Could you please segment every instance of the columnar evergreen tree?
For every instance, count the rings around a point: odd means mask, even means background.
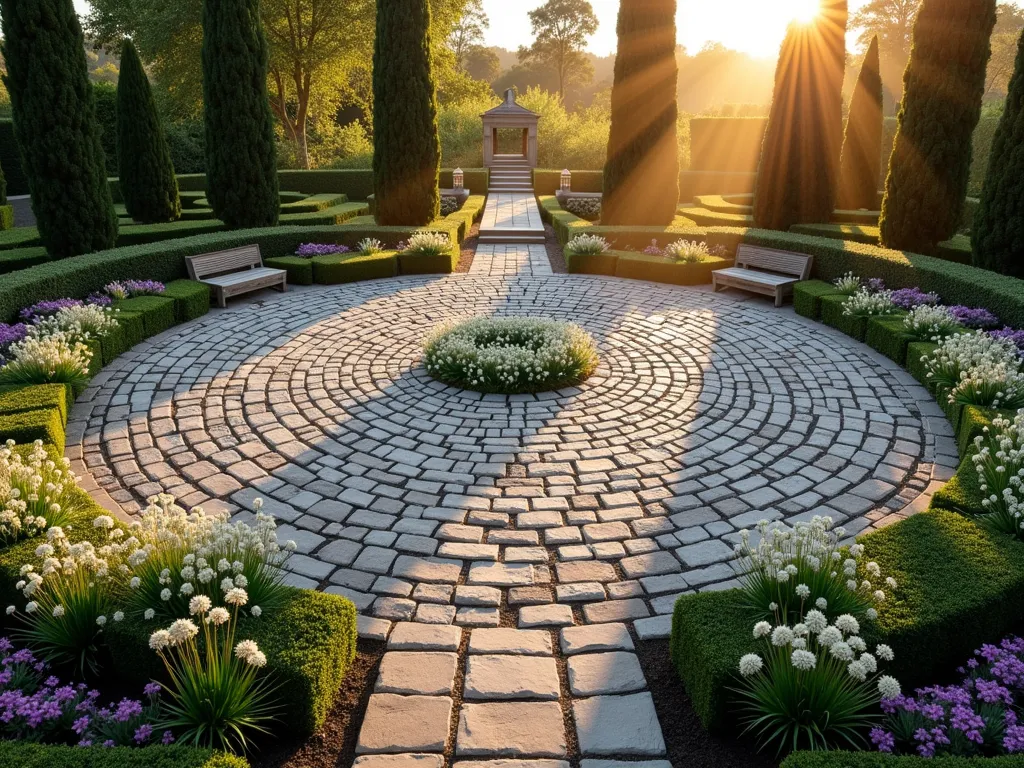
[[[163,130],[152,94],[148,78],[132,42],[126,39],[122,47],[117,95],[117,142],[120,189],[128,214],[136,221],[149,223],[173,221],[179,217],[181,209],[177,182]]]
[[[232,228],[263,227],[277,225],[280,211],[274,128],[267,90],[268,49],[260,19],[259,0],[204,0],[202,57],[207,169],[207,196],[215,215]]]
[[[786,231],[796,223],[827,223],[830,219],[835,203],[842,131],[841,62],[845,60],[846,2],[827,2],[813,24],[792,24],[783,43],[777,67],[773,99],[763,145],[754,199],[753,216],[757,227]]]
[[[986,68],[990,55],[990,36],[996,21],[996,0],[923,0],[914,28],[912,53],[904,77],[904,96],[898,117],[897,134],[890,162],[880,224],[880,241],[884,247],[926,253],[955,234],[962,212],[967,189],[972,151],[972,135],[980,117],[985,84]]]
[[[678,69],[675,57],[676,23],[676,0],[621,0],[618,15],[618,45],[611,102],[611,124],[605,169],[601,222],[611,225],[669,225],[673,221],[678,204],[677,84]]]
[[[440,163],[440,146],[437,118],[437,99],[431,64],[430,7],[427,0],[377,0],[375,49],[373,63],[374,123],[374,156],[373,161],[376,220],[381,225],[422,226],[438,217],[440,200],[438,186]]]
[[[1003,274],[1024,277],[1024,33],[1019,42],[1015,67],[1010,83],[1004,111],[995,136],[979,209],[975,216],[972,233],[974,264]]]
[[[32,206],[42,240],[51,256],[64,257],[113,247],[117,234],[117,221],[110,195],[92,91],[88,78],[83,35],[72,0],[0,0],[3,35],[2,53],[8,70],[4,80],[10,94],[16,135],[32,197]]]
[[[0,168],[0,205],[7,205],[7,185],[5,176],[1,165]]]
[[[879,43],[876,35],[869,45],[851,101],[843,149],[840,176],[839,208],[850,210],[865,209],[874,210],[877,204],[878,190],[880,181],[883,125],[883,87],[880,71]]]

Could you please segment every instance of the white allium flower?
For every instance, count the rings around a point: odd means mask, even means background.
[[[828,621],[826,616],[819,610],[811,610],[805,615],[804,622],[812,634],[818,634],[828,627]]]
[[[179,593],[186,596],[191,595],[194,591],[194,587],[192,583],[188,582],[183,582],[179,588]]]
[[[856,655],[853,650],[846,642],[839,642],[831,645],[829,651],[834,657],[843,661],[852,661]]]
[[[774,612],[778,610],[778,604],[774,601],[770,603],[769,602],[768,609],[770,612]]]
[[[6,613],[7,615],[11,615],[15,613],[17,608],[13,605],[9,605],[6,609]]]
[[[868,608],[865,613],[866,618],[873,621],[877,619],[878,615],[877,610],[873,608]]]
[[[235,587],[234,580],[230,577],[225,577],[220,583],[220,588],[222,592],[226,593]]]
[[[841,631],[837,628],[832,626],[828,626],[821,631],[818,636],[818,643],[824,647],[828,647],[836,643],[843,641],[843,636]]]
[[[172,596],[172,592],[169,588],[165,588],[161,591],[160,596],[161,600],[165,601],[165,602],[170,600]]]
[[[807,648],[807,642],[806,638],[800,637],[795,637],[790,646],[795,649],[803,649]]]
[[[896,579],[890,576],[885,579],[887,585],[892,589],[897,589],[897,583]]]
[[[753,635],[756,640],[771,634],[772,628],[770,624],[766,621],[760,621],[755,624],[753,631]]]
[[[63,606],[58,604],[53,607],[52,611],[52,615],[57,618],[61,617],[65,615],[65,610]]]
[[[802,623],[797,623],[793,628],[794,635],[798,637],[805,637],[809,634],[809,630],[806,624]]]
[[[796,595],[802,599],[806,599],[810,596],[811,592],[810,588],[805,584],[799,584],[795,589]]]
[[[151,608],[147,608],[144,612],[144,619],[148,621],[154,618],[155,614],[155,610]]]
[[[124,612],[119,610],[114,613],[112,618],[115,622],[119,622],[123,621],[125,615]]]
[[[862,653],[858,660],[866,669],[870,674],[874,674],[877,670],[877,662],[874,656],[868,653]]]
[[[846,642],[850,647],[859,652],[865,651],[867,646],[866,642],[859,636],[854,635],[847,638]]]
[[[772,631],[771,640],[772,644],[777,647],[787,646],[791,643],[795,636],[792,629],[787,626],[778,626]]]
[[[178,619],[173,622],[168,630],[171,644],[176,645],[183,643],[195,637],[198,633],[199,629],[191,620],[185,619]]]
[[[253,654],[259,651],[258,645],[253,640],[242,640],[236,644],[234,651],[237,658],[245,661]]]
[[[894,658],[894,653],[890,646],[883,644],[876,645],[875,655],[879,658],[885,661],[892,661]]]
[[[27,614],[31,614],[35,612],[38,607],[38,603],[35,601],[29,601],[25,607],[25,611]]]
[[[224,607],[215,607],[210,610],[207,620],[215,626],[219,626],[230,620],[230,613]]]
[[[109,515],[100,515],[93,520],[93,526],[95,527],[110,530],[114,525],[114,521]]]
[[[815,607],[823,611],[827,609],[828,605],[828,601],[824,597],[818,598],[815,602]]]
[[[858,661],[852,661],[847,667],[849,675],[860,682],[864,682],[866,680],[868,672],[864,664]]]
[[[96,617],[96,624],[101,627],[105,626],[107,622],[107,618],[104,614]]]
[[[260,606],[255,605],[251,607],[250,612],[253,617],[259,618],[262,614],[262,610]]]
[[[791,662],[794,668],[803,671],[814,669],[816,665],[816,655],[810,652],[802,649],[794,649],[791,655]]]
[[[140,577],[136,576],[130,579],[129,584],[130,588],[134,589],[138,589],[141,583]]]
[[[240,606],[245,605],[248,601],[248,595],[245,590],[236,587],[228,591],[224,599],[227,604]]]
[[[855,617],[849,614],[843,614],[836,619],[835,626],[841,630],[845,634],[859,634],[860,629],[859,624]]]
[[[873,599],[877,602],[884,602],[886,597],[885,593],[881,590],[877,590],[873,592]]]
[[[189,602],[189,611],[190,615],[202,614],[207,612],[212,607],[212,603],[209,597],[205,595],[198,595],[191,598]]]
[[[763,666],[763,662],[760,656],[756,654],[747,654],[741,657],[739,664],[739,670],[742,676],[749,677],[755,674],[761,670]]]
[[[244,574],[240,573],[234,577],[235,586],[245,589],[248,585],[248,581]]]
[[[901,688],[899,683],[893,676],[884,675],[878,679],[878,690],[883,700],[893,699],[899,696],[901,692]]]
[[[167,629],[161,629],[151,634],[149,641],[149,646],[152,650],[159,651],[167,647],[171,644],[171,638]]]

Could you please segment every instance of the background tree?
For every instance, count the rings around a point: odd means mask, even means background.
[[[912,43],[913,27],[921,0],[869,0],[850,16],[850,27],[859,31],[858,41],[862,48],[867,48],[874,37],[879,39],[880,70],[884,86],[892,95],[896,104],[902,99],[902,77],[908,62]]]
[[[836,198],[842,129],[841,62],[845,57],[843,40],[846,24],[846,2],[825,2],[817,18],[810,25],[792,24],[782,45],[776,72],[775,88],[763,145],[754,198],[753,215],[757,227],[786,231],[795,223],[824,223],[830,221]]]
[[[120,76],[117,88],[117,145],[119,160],[119,177],[121,194],[128,213],[136,222],[151,223],[173,221],[180,216],[181,208],[176,178],[166,141],[146,73],[131,41],[125,40],[122,48]]]
[[[520,62],[542,64],[554,70],[557,75],[559,97],[564,99],[567,88],[573,85],[588,83],[593,75],[593,69],[583,50],[587,43],[587,37],[594,34],[598,27],[598,21],[589,0],[547,0],[546,4],[528,12],[535,40],[529,48],[520,48],[519,55]]]
[[[1019,38],[1015,69],[1011,79],[1004,112],[995,136],[989,166],[982,193],[980,206],[975,216],[972,233],[973,255],[974,265],[1017,277],[1024,277],[1024,33]]]
[[[217,0],[203,4],[203,42],[202,51],[207,163],[207,196],[215,215],[230,228],[276,226],[279,216],[279,202],[274,131],[267,90],[268,51],[259,16],[259,0]]]
[[[1009,82],[1014,70],[1018,49],[1018,41],[1024,27],[1024,8],[1004,2],[997,6],[997,21],[991,38],[992,54],[987,70],[985,92],[986,100],[1002,100],[1008,92]]]
[[[374,109],[374,154],[373,165],[376,221],[383,225],[419,226],[428,224],[438,216],[440,200],[438,186],[440,163],[440,144],[438,135],[436,90],[431,65],[430,7],[426,0],[377,0],[375,46],[373,62]]]
[[[980,117],[989,53],[989,40],[996,18],[996,0],[924,0],[916,21],[912,53],[904,79],[904,97],[898,118],[897,134],[890,164],[880,223],[881,243],[885,247],[926,253],[955,234],[961,215],[969,178],[973,133]]]
[[[117,221],[111,200],[92,91],[88,78],[83,35],[71,0],[0,0],[3,36],[2,51],[8,69],[4,81],[10,93],[16,137],[31,190],[33,210],[42,241],[52,256],[70,256],[113,247],[117,234]]]
[[[603,224],[666,226],[673,222],[679,199],[678,185],[679,171],[676,125],[678,114],[676,96],[678,72],[675,57],[676,23],[676,0],[621,0],[617,24],[618,43],[611,100],[611,125],[605,169],[601,219]]]
[[[883,88],[880,73],[880,59],[878,38],[873,37],[867,51],[851,101],[842,155],[838,208],[851,210],[864,209],[874,210],[877,204],[881,167],[883,124]]]
[[[461,17],[454,25],[448,36],[448,46],[454,55],[457,65],[463,69],[467,69],[467,58],[471,51],[480,47],[484,39],[484,34],[489,26],[489,18],[483,9],[482,0],[467,0],[462,11]]]
[[[493,50],[480,46],[469,49],[464,62],[464,69],[470,77],[484,82],[491,83],[499,77],[501,72],[499,57]]]

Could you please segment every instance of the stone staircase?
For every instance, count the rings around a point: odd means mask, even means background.
[[[531,167],[522,156],[505,156],[497,155],[490,167],[490,176],[488,192],[492,194],[497,193],[533,192]]]

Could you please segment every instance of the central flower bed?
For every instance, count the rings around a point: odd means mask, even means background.
[[[476,318],[465,322],[438,326],[427,338],[424,345],[426,370],[435,378],[448,384],[480,392],[510,394],[548,391],[578,384],[591,375],[598,363],[596,344],[590,335],[577,325],[539,318]]]

